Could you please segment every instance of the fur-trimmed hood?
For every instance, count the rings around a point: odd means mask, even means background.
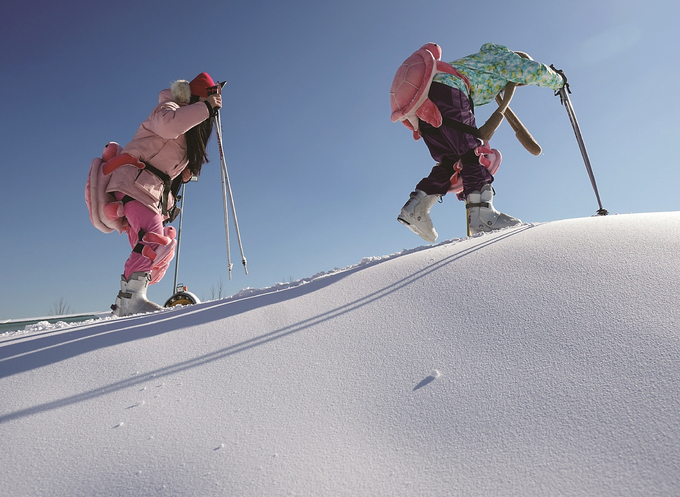
[[[190,83],[186,80],[177,80],[171,84],[170,90],[171,90],[173,100],[179,104],[188,104],[191,98],[191,94]]]

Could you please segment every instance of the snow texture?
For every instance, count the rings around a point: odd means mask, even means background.
[[[100,496],[313,495],[317,496],[566,495],[680,495],[680,353],[679,300],[680,212],[597,217],[530,225],[361,261],[358,265],[266,289],[247,289],[228,299],[128,318],[95,320],[66,326],[46,324],[0,334],[0,494],[4,496]]]

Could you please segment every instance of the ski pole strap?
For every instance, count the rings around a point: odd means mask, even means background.
[[[563,87],[567,93],[571,93],[570,87],[567,81],[567,78],[563,70],[555,68],[554,64],[550,64],[550,69],[551,69],[562,77],[564,83]],[[561,104],[564,105],[564,99],[560,90],[562,89],[557,89],[554,93],[555,96],[560,96]]]

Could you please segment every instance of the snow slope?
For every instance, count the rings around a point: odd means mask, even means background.
[[[532,225],[363,261],[356,266],[268,289],[244,291],[232,298],[154,314],[59,327],[51,325],[0,334],[0,494],[9,496],[232,495],[246,496],[309,495],[518,495],[680,495],[680,377],[679,284],[680,212],[577,219]]]

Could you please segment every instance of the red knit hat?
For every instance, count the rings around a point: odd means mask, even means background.
[[[193,79],[190,83],[191,94],[200,97],[206,98],[210,95],[208,88],[214,87],[215,83],[209,74],[205,72],[203,72]]]

